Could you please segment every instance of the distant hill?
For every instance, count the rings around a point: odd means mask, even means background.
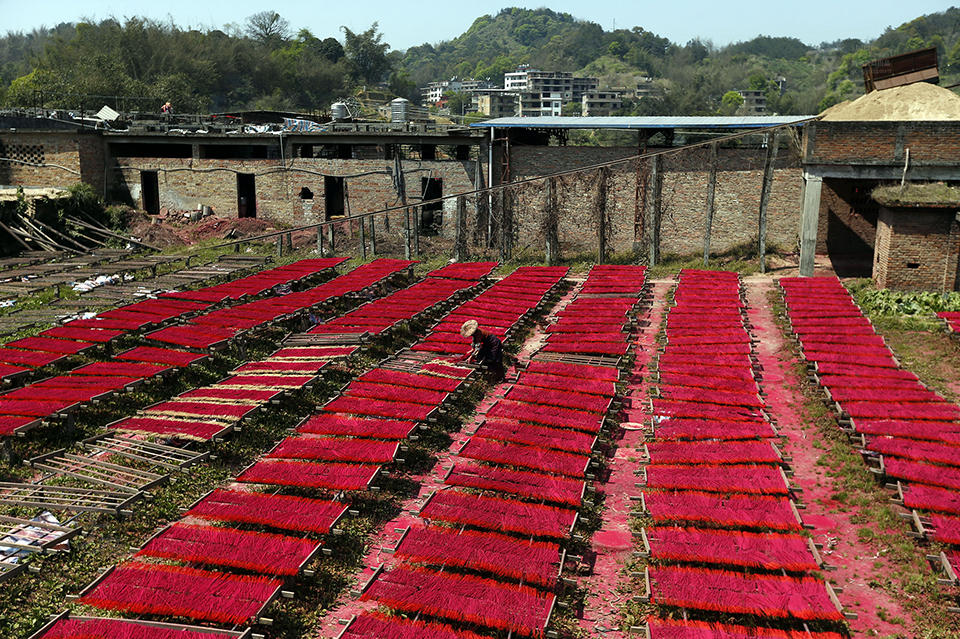
[[[718,113],[723,94],[730,90],[755,89],[767,91],[768,111],[786,114],[809,114],[862,93],[861,65],[872,59],[934,45],[940,53],[942,84],[952,84],[960,79],[960,9],[953,8],[921,17],[888,30],[870,43],[847,38],[830,43],[808,44],[794,38],[764,36],[718,48],[697,40],[679,44],[639,27],[606,31],[600,25],[547,9],[510,8],[477,18],[465,33],[447,42],[412,47],[399,57],[399,66],[419,85],[458,76],[502,81],[502,74],[523,63],[545,70],[565,70],[597,77],[607,86],[628,86],[650,76],[664,91],[663,98],[626,103],[624,113],[643,115],[666,114],[701,115]]]
[[[0,106],[32,106],[40,98],[45,106],[74,108],[88,95],[89,108],[98,108],[114,95],[117,103],[150,111],[170,99],[179,111],[210,111],[255,108],[305,111],[326,109],[337,98],[356,95],[366,87],[380,86],[390,94],[419,100],[419,88],[431,81],[469,77],[502,82],[503,74],[524,63],[546,71],[560,70],[599,77],[604,87],[654,87],[657,97],[625,101],[623,115],[711,115],[737,109],[735,101],[721,102],[725,93],[746,88],[766,92],[769,113],[810,114],[862,94],[861,66],[872,59],[930,46],[938,48],[943,87],[960,82],[960,9],[954,8],[920,17],[886,31],[870,42],[849,38],[827,43],[805,43],[795,38],[762,36],[718,48],[697,39],[678,44],[638,26],[607,31],[598,24],[548,9],[510,8],[477,18],[464,33],[448,41],[392,52],[375,25],[360,34],[345,30],[343,39],[318,39],[305,29],[297,30],[274,12],[262,12],[246,19],[245,26],[199,31],[137,17],[91,23],[68,24],[0,37]]]

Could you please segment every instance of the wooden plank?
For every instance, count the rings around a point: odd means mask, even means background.
[[[705,268],[709,265],[709,261],[712,227],[715,211],[715,199],[718,169],[718,143],[714,142],[711,146],[710,153],[710,166],[707,190],[706,215],[703,245],[703,264]]]

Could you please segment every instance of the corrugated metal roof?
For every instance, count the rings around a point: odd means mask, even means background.
[[[712,129],[735,129],[760,128],[790,124],[798,124],[818,116],[664,116],[630,117],[611,116],[607,117],[585,117],[552,116],[548,117],[515,117],[499,118],[471,124],[471,128],[526,128],[549,129],[645,129],[668,128]]]

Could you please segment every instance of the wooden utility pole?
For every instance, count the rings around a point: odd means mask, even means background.
[[[718,164],[718,143],[714,142],[710,148],[710,166],[707,191],[706,211],[706,215],[703,245],[703,266],[707,267],[709,262],[712,226],[715,210],[715,197],[717,180]]]
[[[644,224],[646,203],[645,162],[642,158],[638,157],[635,164],[635,187],[634,220],[633,249],[636,253],[641,249],[644,233]],[[642,129],[638,134],[637,156],[642,156],[646,153],[648,136]]]
[[[404,229],[405,241],[405,259],[410,260],[412,256],[412,240],[410,218],[410,210],[408,206],[404,210],[404,221],[405,225]]]
[[[548,266],[555,266],[561,260],[558,233],[558,220],[559,216],[558,205],[558,178],[552,177],[546,181],[546,202],[544,222],[545,252],[545,259]]]
[[[419,258],[420,254],[420,230],[422,218],[422,206],[417,206],[413,208],[414,214],[413,220],[414,242],[414,252],[416,257]]]
[[[512,259],[513,243],[513,222],[512,218],[513,194],[508,187],[501,190],[500,241],[500,262],[506,262]]]
[[[467,228],[467,204],[465,196],[458,196],[456,202],[456,219],[454,260],[458,262],[469,260],[468,250]]]
[[[369,222],[369,229],[370,241],[371,255],[376,256],[377,252],[376,239],[375,216],[371,214],[368,218]]]
[[[597,263],[602,265],[605,261],[607,256],[607,187],[609,172],[609,167],[603,167],[599,169],[597,177],[597,190],[595,207],[596,215],[598,249],[597,256]]]
[[[650,225],[649,260],[649,265],[653,266],[660,262],[660,237],[661,227],[663,168],[661,155],[655,155],[652,159],[651,176],[652,186]]]
[[[361,216],[358,221],[359,223],[359,237],[362,255],[362,259],[366,261],[367,255],[366,239],[365,226],[366,228],[365,221]]]
[[[478,193],[475,197],[475,226],[472,239],[474,246],[478,246],[489,247],[489,238],[487,232],[489,211],[486,193]],[[480,189],[486,186],[481,158],[485,149],[485,143],[478,148],[478,155],[475,166],[475,172],[474,189]]]
[[[316,232],[317,240],[316,238],[317,249],[318,253],[323,257],[324,251],[324,241],[323,237],[324,227],[321,225],[316,228]]]
[[[759,210],[758,239],[758,252],[760,263],[760,270],[763,274],[766,270],[766,257],[765,259],[767,224],[767,210],[773,181],[775,164],[779,139],[778,132],[765,134],[766,147],[767,145]]]

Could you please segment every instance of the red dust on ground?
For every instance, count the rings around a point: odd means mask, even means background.
[[[826,564],[835,568],[824,576],[844,589],[838,596],[844,608],[858,614],[858,618],[848,623],[854,636],[903,636],[904,631],[913,625],[909,614],[892,595],[870,585],[871,580],[883,581],[885,573],[896,569],[867,544],[858,539],[857,530],[862,526],[852,521],[856,510],[841,511],[839,503],[830,497],[834,492],[834,482],[817,463],[822,453],[813,446],[815,426],[804,426],[803,402],[793,370],[794,363],[767,296],[776,283],[765,277],[745,278],[748,313],[753,335],[758,339],[757,355],[763,368],[762,388],[766,393],[767,410],[786,442],[783,452],[790,457],[794,475],[791,483],[801,489],[806,509],[801,512],[804,523],[810,526],[814,542],[823,545],[822,558]],[[904,619],[904,626],[892,624],[878,617],[878,610],[885,611],[884,617]]]
[[[673,279],[653,281],[653,304],[647,317],[649,324],[638,333],[632,347],[636,349],[636,357],[629,381],[626,404],[621,423],[623,435],[608,462],[609,480],[596,486],[596,494],[605,496],[601,528],[591,539],[591,552],[595,554],[592,574],[579,580],[579,586],[587,592],[579,625],[592,636],[602,636],[606,638],[626,637],[622,630],[622,607],[633,594],[626,591],[630,578],[623,574],[624,565],[629,561],[635,548],[630,525],[630,513],[633,506],[632,498],[640,493],[635,484],[644,442],[643,423],[649,418],[643,406],[649,381],[647,366],[656,348],[656,337],[664,313],[666,293],[674,283]]]
[[[452,433],[453,441],[448,449],[439,454],[433,467],[424,473],[404,477],[418,485],[417,493],[402,502],[400,514],[384,524],[368,543],[369,550],[363,559],[361,569],[350,577],[355,586],[342,594],[333,604],[321,623],[318,636],[326,638],[336,637],[351,617],[377,608],[377,603],[372,601],[360,601],[356,591],[365,586],[374,575],[379,565],[388,568],[394,565],[395,560],[389,549],[396,548],[407,526],[424,521],[415,515],[433,492],[444,487],[444,477],[453,465],[455,457],[479,426],[494,403],[503,397],[512,386],[512,380],[516,378],[517,367],[513,365],[506,370],[505,381],[498,384],[488,391],[476,408],[473,415],[463,426],[459,432]],[[517,356],[518,361],[528,361],[534,351],[544,343],[547,334],[538,327],[524,342]],[[570,291],[554,306],[553,313],[562,308],[573,298],[574,291]]]

